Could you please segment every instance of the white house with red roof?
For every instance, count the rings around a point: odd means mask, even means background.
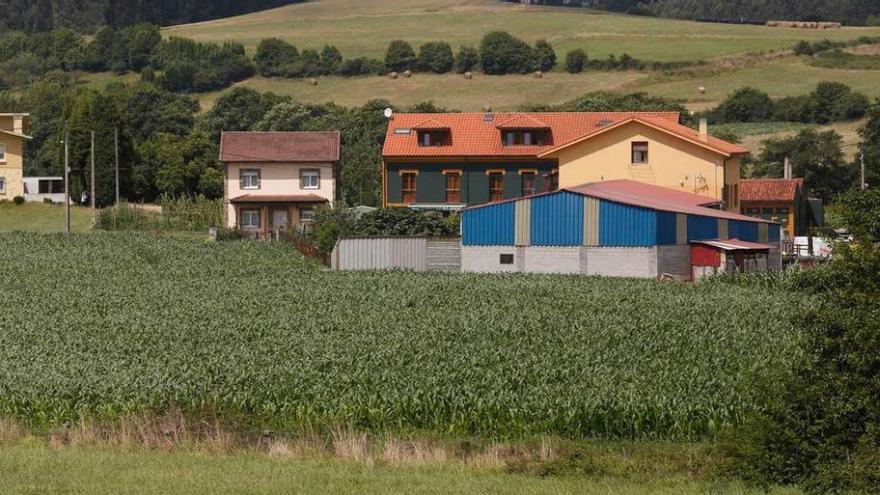
[[[340,157],[340,132],[222,132],[219,161],[224,165],[224,223],[229,227],[237,227],[260,236],[306,223],[312,218],[316,207],[331,203],[336,199],[336,183],[335,170]]]
[[[741,158],[749,153],[746,149],[710,136],[704,124],[695,130],[680,123],[680,114],[676,112],[545,112],[541,113],[472,113],[396,114],[390,119],[383,151],[383,201],[384,205],[431,209],[456,209],[589,183],[625,179],[697,195],[732,211],[739,210],[738,191]]]

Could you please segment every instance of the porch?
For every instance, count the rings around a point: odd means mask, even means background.
[[[234,212],[234,218],[229,219],[231,224],[259,238],[277,238],[278,233],[307,225],[313,219],[316,208],[329,203],[327,199],[313,194],[306,195],[246,195],[230,199]]]

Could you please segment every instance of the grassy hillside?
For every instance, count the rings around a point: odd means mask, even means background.
[[[3,314],[7,330],[0,335],[0,412],[29,420],[55,422],[76,418],[79,413],[113,416],[148,409],[161,412],[178,407],[196,414],[205,412],[280,429],[347,424],[372,431],[421,430],[450,434],[518,437],[544,433],[573,438],[601,436],[701,438],[737,421],[762,402],[756,384],[783,375],[799,350],[788,319],[803,300],[774,290],[718,284],[662,284],[652,281],[528,275],[423,274],[399,272],[345,273],[320,271],[285,245],[256,242],[204,243],[142,235],[101,233],[68,237],[16,234],[0,235],[0,263],[8,271],[0,283],[0,297],[10,309]]]
[[[347,56],[383,56],[389,40],[403,39],[417,45],[425,41],[444,40],[456,46],[462,44],[476,45],[485,32],[502,29],[530,41],[546,37],[561,54],[574,47],[584,47],[593,58],[626,52],[637,58],[666,61],[703,59],[745,52],[791,48],[799,39],[851,39],[863,34],[879,34],[880,29],[847,29],[823,31],[697,23],[685,21],[618,15],[601,12],[541,7],[532,7],[481,0],[319,0],[237,17],[168,28],[165,35],[178,35],[205,41],[236,40],[252,50],[263,37],[278,37],[296,44],[300,49],[309,47],[320,48],[324,43],[334,44]]]

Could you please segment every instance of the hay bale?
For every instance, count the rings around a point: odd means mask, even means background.
[[[543,72],[539,70],[534,72],[534,77],[539,79],[542,78],[543,78]]]
[[[468,71],[464,73],[464,78],[468,80],[470,80],[474,77],[473,76],[472,72]]]
[[[412,72],[409,70],[405,70],[403,74],[405,78],[410,78],[412,76]]]
[[[706,88],[702,86],[698,88],[698,90],[701,94],[705,94],[706,92]]]
[[[392,72],[389,73],[389,77],[392,79],[397,79],[399,76],[397,72],[392,71]]]
[[[308,83],[312,86],[317,86],[318,84],[318,80],[314,78],[310,78],[308,81]]]

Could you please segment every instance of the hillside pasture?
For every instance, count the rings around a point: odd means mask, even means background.
[[[567,50],[579,47],[585,49],[591,58],[604,58],[611,54],[619,55],[625,52],[634,57],[648,60],[669,61],[697,60],[747,52],[790,49],[799,39],[818,40],[825,38],[840,40],[854,39],[862,35],[879,35],[880,28],[851,28],[823,31],[705,23],[622,15],[581,9],[537,7],[482,0],[376,0],[368,2],[353,0],[319,0],[231,18],[163,29],[165,36],[183,36],[202,41],[241,41],[252,54],[261,39],[271,37],[285,39],[300,48],[320,48],[325,44],[334,44],[347,57],[365,56],[382,58],[389,42],[395,39],[407,40],[415,46],[427,41],[444,40],[455,46],[477,44],[484,33],[501,29],[529,41],[544,38],[550,41],[562,57]]]
[[[240,419],[252,427],[278,429],[323,428],[341,424],[368,431],[417,431],[497,437],[516,437],[547,433],[568,437],[705,438],[738,421],[762,403],[759,383],[783,377],[800,350],[790,319],[808,301],[777,289],[723,284],[662,284],[654,281],[565,276],[328,272],[319,269],[285,244],[258,242],[199,242],[124,233],[67,236],[28,234],[0,234],[0,265],[6,268],[0,283],[0,299],[6,303],[0,335],[0,414],[39,424],[56,424],[87,416],[110,418],[147,411],[161,413],[178,408],[190,414]]]

